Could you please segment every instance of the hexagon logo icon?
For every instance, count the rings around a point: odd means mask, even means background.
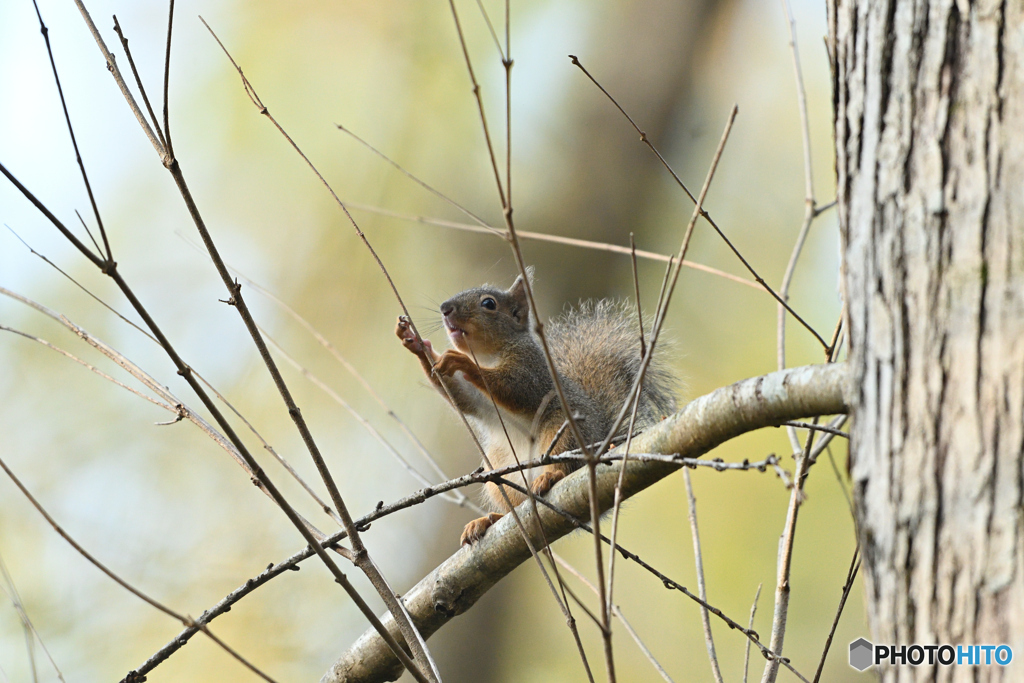
[[[850,666],[862,672],[873,665],[873,644],[862,637],[851,643],[849,647],[849,662]]]

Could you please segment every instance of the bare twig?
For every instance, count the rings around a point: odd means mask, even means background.
[[[790,257],[779,292],[781,299],[788,301],[789,288],[796,268],[797,263],[812,223],[817,214],[813,183],[810,136],[806,96],[802,75],[796,38],[795,23],[788,0],[782,0],[783,9],[788,20],[790,35],[790,43],[793,59],[802,132],[805,182],[805,211],[803,221]],[[785,328],[785,310],[781,304],[777,308],[777,355],[778,369],[783,369],[786,365]],[[791,427],[787,430],[793,452],[797,452],[801,449],[795,430]]]
[[[773,651],[781,653],[783,647],[788,615],[788,609],[791,595],[790,576],[795,533],[799,509],[804,499],[803,485],[809,469],[813,463],[810,457],[816,431],[811,431],[808,436],[802,453],[796,455],[796,464],[785,525],[779,543],[775,597],[770,646]],[[761,683],[775,683],[778,671],[778,660],[768,660],[762,675]]]
[[[696,502],[688,469],[684,469],[683,474],[687,495],[689,518],[694,550],[696,571],[699,595],[702,600],[707,601],[706,586],[702,558],[702,554],[696,512]],[[719,683],[724,683],[715,650],[708,609],[701,607],[701,617],[706,646],[714,679]]]
[[[751,606],[750,615],[748,623],[748,629],[753,629],[754,620],[756,613],[758,601],[763,584],[759,583],[753,602]],[[748,640],[745,645],[745,650],[743,674],[743,683],[747,683],[748,677],[749,666],[750,648],[751,642]]]
[[[730,249],[737,257],[754,278],[757,283],[774,298],[820,342],[825,349],[829,347],[822,337],[779,296],[759,275],[731,242],[706,210],[699,208],[700,213],[725,242]],[[695,198],[666,160],[649,139],[647,135],[613,97],[586,69],[575,55],[569,55],[572,63],[580,68],[583,72],[602,92],[625,117],[640,136],[641,141],[655,154],[677,184],[692,201],[697,202]]]
[[[506,72],[506,103],[508,152],[506,185],[503,186],[496,155],[491,139],[479,84],[476,78],[454,1],[448,0],[475,98],[489,158],[494,174],[507,234],[523,283],[535,333],[538,340],[561,407],[575,441],[582,449],[588,460],[587,467],[593,489],[595,476],[594,471],[595,465],[568,401],[551,353],[538,312],[531,282],[516,233],[511,200],[511,68],[509,7],[506,3],[506,44],[504,64]],[[602,631],[605,645],[604,652],[609,683],[616,683],[607,612],[602,610]],[[600,541],[594,545],[600,588],[604,590],[603,572]],[[579,651],[589,677],[592,677],[582,644],[576,636],[574,622],[567,617],[567,622],[576,637]],[[598,530],[599,519],[592,504],[593,525]]]
[[[481,0],[477,0],[477,4],[484,19],[494,42],[495,46],[498,51],[500,59],[504,62],[505,60],[505,54],[502,48],[498,37],[488,14]]]
[[[369,205],[352,202],[345,203],[350,208],[392,217],[404,220],[482,234],[493,234],[496,229],[490,226],[482,227],[462,223],[398,212]],[[628,247],[607,243],[536,232],[517,230],[517,236],[521,239],[541,241],[626,255],[630,255],[633,251]],[[755,282],[696,262],[685,260],[683,266],[721,277],[759,290],[763,288]],[[635,254],[639,258],[663,262],[667,262],[674,257],[644,250],[636,250]],[[499,231],[499,235],[505,235]]]
[[[61,671],[39,633],[29,617],[17,588],[2,557],[0,557],[0,574],[3,578],[4,584],[3,588],[23,624],[26,638],[26,644],[29,649],[29,661],[31,665],[34,681],[38,681],[33,652],[33,643],[37,639],[58,679],[63,683],[65,680]]]
[[[38,343],[60,354],[81,365],[95,374],[151,403],[174,413],[178,412],[175,406],[153,398],[118,380],[65,350],[58,347],[44,339],[20,330],[0,324],[0,330],[12,333]]]
[[[627,462],[639,404],[639,390],[633,398],[633,404],[629,427],[627,431],[627,442],[623,451],[623,464],[620,470],[619,480],[616,485],[615,500],[613,504],[611,541],[614,548],[617,540],[619,520],[622,499],[622,489],[627,467]],[[611,608],[614,589],[615,563],[615,552],[609,554],[607,595],[606,600],[606,610]],[[656,308],[656,312],[661,310],[667,286],[669,276],[672,271],[672,259],[670,259],[662,281]],[[641,363],[646,355],[646,349],[642,354]]]
[[[644,335],[644,331],[640,291],[636,257],[636,249],[634,237],[634,233],[630,231],[630,253],[634,287],[636,311],[637,311],[638,329],[640,344],[640,355],[642,359],[646,352],[646,344]]]
[[[83,0],[73,0],[78,8],[105,60],[107,66],[126,101],[139,123],[147,137],[160,157],[165,166],[169,163],[170,157],[165,145],[158,139],[127,85],[117,65],[114,55],[110,53],[84,4]]]
[[[814,676],[813,683],[818,683],[836,630],[854,581],[856,577],[861,563],[859,555],[859,543],[855,549],[844,585],[842,591],[841,599],[822,652],[819,663]]]
[[[128,61],[137,86],[139,90],[153,126],[153,128],[161,143],[166,146],[166,140],[161,129],[155,113],[153,109],[138,71],[128,45],[128,40],[124,35],[116,15],[113,16],[115,34],[117,34]]]
[[[112,260],[112,253],[102,219],[98,210],[93,191],[79,149],[72,125],[66,102],[53,55],[49,37],[49,31],[42,18],[37,1],[32,0],[40,26],[40,31],[43,36],[65,119],[70,136],[76,159],[103,242],[104,251],[106,260]]]
[[[669,683],[673,683],[672,679],[656,659],[632,626],[627,620],[617,604],[612,604],[612,614],[620,620],[628,633],[648,660],[663,679]],[[599,591],[592,583],[561,556],[554,554],[555,560],[588,588],[597,596]]]
[[[61,527],[30,492],[2,459],[0,459],[0,466],[15,485],[57,533],[85,559],[123,588],[159,611],[177,620],[186,626],[197,627],[214,642],[250,670],[261,678],[272,683],[273,679],[259,669],[208,630],[207,626],[196,623],[192,618],[177,612],[150,597],[127,582],[108,568],[80,545]]]
[[[829,426],[825,426],[799,421],[787,421],[780,424],[780,426],[787,426],[793,428],[805,429],[814,431],[818,431],[827,433],[845,438],[849,440],[849,434],[840,430]]]
[[[53,268],[71,282],[82,291],[93,299],[120,319],[154,342],[159,343],[151,334],[108,304],[79,282],[67,272],[58,266],[46,256],[33,248],[16,232],[9,226],[5,225],[9,231],[34,255],[42,260]]]
[[[834,458],[830,445],[828,445],[827,449],[828,458],[842,493],[846,501],[851,515],[851,518],[856,525],[856,516],[851,497],[849,492]]]
[[[353,549],[356,564],[367,577],[396,619],[420,671],[411,670],[414,676],[440,681],[440,675],[423,639],[405,614],[405,608],[371,558],[360,537],[345,503],[310,431],[280,373],[241,295],[241,288],[231,277],[195,205],[175,159],[169,167],[218,272],[231,295],[230,301],[239,312],[270,373],[307,448],[330,494],[331,499],[348,533]],[[224,45],[201,16],[201,20],[235,68],[251,101],[267,117],[314,172],[335,198],[382,271],[404,311],[405,307],[390,276],[376,252],[333,190],[309,159],[271,114]]]
[[[164,66],[163,95],[163,126],[166,143],[167,154],[173,159],[174,155],[169,124],[169,80],[173,23],[175,0],[169,0],[168,19],[166,46]]]
[[[392,166],[415,183],[473,220],[486,232],[502,236],[502,231],[489,225],[486,221],[460,204],[421,179],[371,144],[349,129],[340,124],[335,124],[336,127]],[[347,206],[355,206],[347,202]]]

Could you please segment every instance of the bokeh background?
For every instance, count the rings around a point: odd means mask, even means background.
[[[446,2],[235,2],[178,0],[170,87],[172,133],[178,158],[207,223],[228,262],[296,308],[339,348],[422,440],[451,477],[478,466],[471,441],[392,334],[398,306],[377,266],[325,189],[246,97],[235,72],[196,16],[201,14],[224,40],[270,109],[345,200],[433,218],[464,218],[335,128],[341,122],[454,199],[498,226],[500,209],[462,56]],[[613,107],[565,56],[575,53],[632,114],[694,191],[698,190],[732,103],[741,112],[705,205],[770,284],[779,284],[803,215],[804,183],[797,96],[784,9],[773,0],[515,1],[512,8],[514,205],[518,228],[617,243],[667,253],[676,251],[692,206]],[[244,581],[303,546],[298,534],[225,454],[191,424],[154,426],[168,415],[35,342],[0,331],[0,455],[75,538],[128,581],[177,610],[197,615]],[[312,483],[318,479],[279,397],[206,257],[190,246],[198,238],[173,183],[127,108],[78,12],[71,3],[40,0],[79,142],[121,271],[187,360],[224,393]],[[116,681],[177,634],[180,626],[110,582],[59,538],[6,478],[0,478],[0,554],[40,635],[68,681]],[[585,681],[563,620],[534,563],[525,564],[430,641],[447,681]],[[77,226],[76,209],[92,224],[31,2],[0,2],[0,160],[65,222]],[[316,680],[367,625],[322,566],[310,562],[254,593],[213,624],[215,632],[280,681]],[[777,548],[789,495],[773,474],[693,472],[710,602],[745,623],[757,585],[763,585],[755,629],[770,632]],[[776,367],[776,306],[765,293],[705,273],[685,270],[666,325],[684,399]],[[420,325],[436,323],[438,302],[479,282],[510,283],[517,269],[501,239],[353,210]],[[812,470],[796,538],[786,653],[800,671],[813,675],[855,544],[849,509],[831,467],[825,460]],[[421,486],[349,414],[278,358],[352,511],[356,516]],[[159,349],[35,257],[6,228],[0,234],[0,283],[67,316],[148,370],[194,407],[198,404]],[[697,606],[638,568],[619,561],[616,598],[625,614],[676,682],[710,680]],[[365,541],[394,586],[402,592],[452,552],[471,512],[437,499],[373,524]],[[545,318],[580,298],[634,297],[628,257],[570,247],[524,241]],[[682,584],[696,586],[682,477],[676,474],[626,504],[621,542]],[[834,197],[830,90],[824,2],[794,1],[807,92],[817,200],[824,205]],[[414,448],[361,386],[280,308],[250,288],[248,298],[259,321],[285,349],[335,390],[425,472]],[[839,316],[837,232],[833,213],[816,220],[793,283],[792,304],[825,336]],[[120,55],[110,16],[117,13],[155,105],[159,108],[166,4],[96,0],[87,3],[109,47]],[[129,310],[116,291],[5,181],[0,184],[0,221],[114,307]],[[458,2],[495,138],[503,139],[504,75],[496,48],[475,2]],[[255,677],[199,636],[149,676],[152,681],[244,681]],[[40,336],[123,379],[127,376],[57,323],[0,296],[0,323]],[[33,680],[30,657],[12,601],[0,594],[0,680]],[[866,633],[858,579],[822,681],[860,680],[846,663],[846,643]],[[731,442],[711,455],[734,461],[791,451],[784,431],[770,428]],[[689,258],[744,276],[741,266],[705,224],[698,224]],[[618,623],[614,642],[621,681],[660,680]],[[745,639],[712,620],[725,678],[741,680]],[[247,434],[267,470],[306,515],[328,530],[332,525]],[[809,334],[789,322],[789,363],[819,362],[822,354]],[[555,549],[592,577],[592,541],[580,535],[560,541]],[[643,308],[653,311],[663,266],[639,262]],[[591,660],[602,670],[598,632],[579,620]],[[39,680],[56,680],[37,644],[34,654]],[[483,2],[500,32],[504,5]],[[376,606],[372,590],[355,569],[348,574]],[[845,444],[836,444],[836,462],[845,473]],[[753,652],[751,678],[759,677],[763,660]]]

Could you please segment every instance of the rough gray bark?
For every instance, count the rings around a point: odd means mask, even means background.
[[[867,586],[867,608],[872,638],[875,643],[1006,643],[1013,647],[1016,661],[1009,667],[900,667],[882,670],[882,680],[1024,680],[1024,424],[1024,5],[1018,0],[837,0],[829,9],[835,83],[837,167],[852,380],[854,384],[851,462]]]
[[[635,438],[630,452],[672,454],[690,458],[698,457],[727,440],[751,430],[802,417],[845,412],[846,369],[843,364],[795,368],[745,380],[703,396]],[[488,590],[530,556],[530,552],[513,519],[508,514],[471,548],[462,548],[412,588],[402,598],[418,629],[427,638],[456,616],[465,612]],[[403,669],[378,634],[371,630],[363,634],[322,678],[321,683],[373,683],[396,680]],[[582,520],[590,518],[588,472],[583,468],[557,485],[548,496],[551,502]],[[628,463],[623,484],[624,498],[637,493],[677,470],[679,465],[661,462],[633,462]],[[597,467],[599,508],[603,512],[612,506],[620,462]],[[538,507],[547,540],[553,541],[575,530],[573,524],[544,506]],[[529,501],[516,509],[538,548],[542,542]],[[392,619],[386,615],[381,618],[389,629],[396,628]]]

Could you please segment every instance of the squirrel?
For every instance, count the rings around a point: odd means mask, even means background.
[[[419,337],[405,316],[399,316],[396,333],[405,347],[416,356],[434,387],[474,426],[485,453],[485,468],[497,469],[535,458],[544,453],[556,454],[580,448],[570,430],[564,429],[565,415],[534,327],[524,279],[521,274],[507,291],[487,285],[463,291],[443,303],[439,309],[452,347],[438,356],[429,340]],[[582,303],[545,326],[545,338],[565,396],[586,444],[604,440],[627,398],[641,366],[641,344],[637,326],[624,303],[606,300]],[[668,368],[654,357],[644,376],[635,426],[643,429],[676,410],[672,390],[676,381]],[[518,491],[489,482],[485,484],[486,499],[493,512],[466,525],[459,544],[472,545],[512,507],[528,498]],[[563,462],[544,465],[532,473],[531,492],[541,497],[580,464]]]

